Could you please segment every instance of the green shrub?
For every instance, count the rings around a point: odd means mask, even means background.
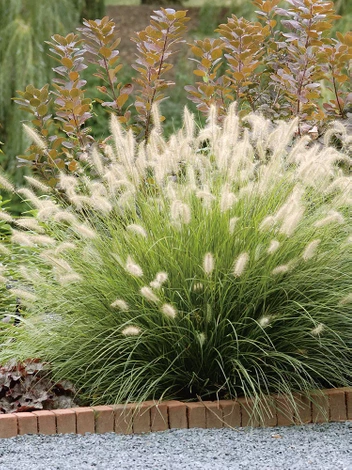
[[[352,264],[351,176],[344,176],[340,164],[349,158],[332,148],[311,144],[306,137],[292,145],[298,120],[276,126],[257,115],[250,114],[243,129],[232,105],[221,129],[214,109],[205,128],[195,132],[195,122],[186,110],[184,128],[165,142],[158,127],[153,129],[148,144],[137,144],[131,132],[124,133],[115,117],[111,124],[113,137],[103,156],[94,151],[87,158],[94,178],[60,175],[59,187],[68,204],[58,203],[54,193],[34,180],[30,183],[46,196],[39,197],[28,190],[19,191],[35,208],[37,225],[13,232],[12,242],[37,249],[36,266],[18,273],[20,287],[11,293],[20,297],[28,309],[18,328],[8,331],[9,347],[0,352],[0,362],[37,357],[51,364],[55,380],[70,379],[87,403],[112,403],[165,397],[186,399],[249,396],[259,397],[267,392],[306,392],[314,387],[351,385],[351,349],[352,345],[351,288]],[[154,107],[154,123],[159,121]]]
[[[198,39],[190,45],[191,59],[196,65],[194,73],[198,81],[193,85],[184,86],[188,99],[192,101],[198,112],[206,119],[213,105],[218,109],[219,121],[225,116],[231,103],[236,101],[241,119],[254,110],[275,121],[299,117],[298,137],[310,132],[318,137],[324,133],[330,122],[338,119],[351,129],[351,71],[348,64],[352,57],[352,32],[336,33],[337,39],[332,37],[333,27],[337,17],[333,3],[320,0],[287,0],[282,9],[280,0],[253,0],[257,21],[239,18],[234,14],[216,29],[217,37]],[[53,93],[48,85],[40,89],[28,85],[15,101],[33,115],[33,124],[40,137],[19,160],[21,165],[28,166],[52,187],[56,186],[58,170],[77,175],[78,163],[95,144],[103,148],[107,141],[95,138],[89,125],[98,121],[90,119],[101,114],[94,109],[97,102],[109,113],[113,113],[126,129],[132,129],[139,139],[148,141],[152,125],[151,112],[154,103],[162,103],[161,110],[175,111],[175,101],[184,101],[177,90],[173,92],[173,101],[168,109],[166,101],[174,84],[169,74],[174,64],[169,60],[183,39],[188,21],[187,12],[161,8],[152,16],[150,25],[134,35],[133,40],[136,44],[136,61],[131,67],[137,71],[136,77],[129,73],[120,74],[124,64],[119,63],[119,42],[115,23],[107,17],[100,20],[84,21],[84,27],[64,37],[59,35],[52,36],[51,49],[60,65],[55,70],[60,77],[53,82]],[[87,73],[87,63],[92,63],[97,68],[93,78],[102,81],[97,87],[99,94],[94,101],[84,90],[91,77]],[[181,73],[186,67],[180,67],[174,76],[185,84],[188,74]],[[167,128],[168,132],[180,123],[180,111],[173,114],[174,121]],[[159,114],[160,123],[165,120],[165,116]],[[125,82],[126,77],[133,80]]]

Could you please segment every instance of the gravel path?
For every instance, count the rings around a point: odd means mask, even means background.
[[[112,434],[79,436],[75,435],[43,436],[32,435],[0,440],[0,470],[85,470],[90,469],[103,470],[224,470],[228,469],[235,470],[291,470],[296,469],[313,470],[352,470],[352,422],[300,426],[284,428],[248,429],[233,430],[229,429],[207,430],[195,429],[170,431],[140,435],[120,435]]]

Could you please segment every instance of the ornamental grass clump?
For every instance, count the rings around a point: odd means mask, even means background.
[[[111,122],[112,139],[102,155],[95,150],[88,156],[90,176],[60,176],[58,197],[55,189],[46,191],[33,181],[33,189],[22,193],[32,207],[39,230],[25,225],[18,220],[14,223],[13,242],[31,250],[31,258],[23,256],[21,264],[32,268],[19,270],[15,296],[20,297],[25,309],[17,327],[6,328],[7,348],[0,352],[0,362],[34,357],[50,363],[54,380],[71,380],[86,403],[108,403],[138,401],[152,398],[205,399],[228,398],[245,395],[258,399],[270,392],[284,393],[351,384],[352,308],[351,290],[352,262],[351,177],[345,170],[352,162],[336,149],[318,146],[306,137],[296,140],[297,121],[273,125],[253,113],[241,125],[233,104],[221,127],[213,108],[205,128],[197,130],[193,118],[186,108],[183,128],[166,142],[158,128],[152,129],[148,143],[137,144],[130,130],[127,134],[113,115]]]

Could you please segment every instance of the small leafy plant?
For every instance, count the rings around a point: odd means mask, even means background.
[[[49,379],[46,365],[38,360],[28,360],[22,363],[18,363],[11,361],[0,368],[0,413],[23,412],[45,409],[65,408],[69,408],[75,405],[73,398],[75,391],[73,385],[67,381],[63,381],[59,383],[54,383]]]

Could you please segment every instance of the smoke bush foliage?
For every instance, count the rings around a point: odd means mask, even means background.
[[[137,144],[131,131],[126,133],[113,115],[111,123],[112,139],[103,156],[94,151],[87,156],[92,176],[77,178],[62,174],[60,178],[61,203],[54,191],[33,179],[29,181],[36,191],[18,190],[35,210],[35,220],[18,219],[13,222],[12,242],[32,250],[32,258],[24,256],[18,271],[19,284],[11,292],[27,306],[19,326],[6,329],[7,348],[0,352],[0,361],[37,357],[51,364],[55,380],[64,379],[73,381],[83,399],[90,403],[113,403],[166,397],[187,399],[247,396],[259,398],[267,392],[292,393],[299,390],[305,392],[315,387],[351,384],[351,348],[352,344],[351,291],[352,260],[351,179],[340,168],[343,163],[351,164],[348,157],[332,148],[312,144],[307,137],[294,140],[298,120],[275,125],[255,114],[249,115],[241,125],[233,104],[221,127],[213,107],[206,126],[197,131],[193,118],[186,109],[183,129],[165,141],[158,126],[152,130],[148,143]],[[154,108],[154,122],[158,123],[158,110]]]

